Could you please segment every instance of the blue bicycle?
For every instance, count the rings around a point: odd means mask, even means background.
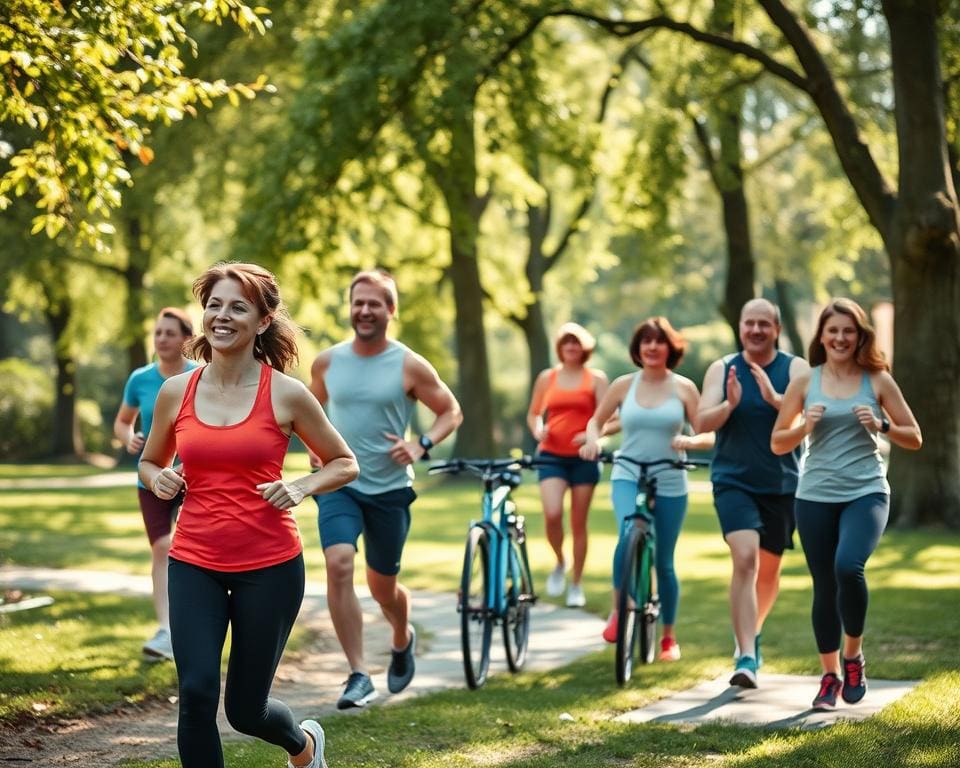
[[[537,601],[528,560],[523,516],[519,515],[510,494],[522,481],[521,470],[535,467],[539,461],[535,458],[526,456],[519,459],[456,459],[430,467],[430,474],[470,472],[483,482],[481,519],[471,521],[466,543],[458,604],[461,622],[461,643],[466,681],[470,690],[483,686],[488,674],[493,626],[502,625],[507,664],[511,672],[519,672],[526,660],[530,628],[530,608]]]
[[[639,461],[624,455],[603,453],[598,457],[602,462],[629,464],[639,468],[634,512],[624,518],[621,537],[625,542],[620,572],[617,578],[618,600],[618,620],[615,660],[615,672],[618,685],[623,685],[631,678],[635,657],[645,664],[652,663],[655,651],[656,631],[660,610],[655,564],[656,537],[653,514],[657,486],[656,473],[649,470],[672,468],[688,470],[709,465],[708,461],[667,458],[650,461]]]

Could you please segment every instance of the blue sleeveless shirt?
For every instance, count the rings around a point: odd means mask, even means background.
[[[865,428],[853,411],[854,406],[867,405],[879,416],[880,408],[867,373],[863,373],[859,390],[849,398],[837,399],[826,396],[821,389],[822,365],[812,369],[804,408],[817,404],[826,406],[823,415],[807,439],[797,497],[806,500],[820,502],[847,502],[872,493],[890,493],[880,452],[878,436]]]
[[[391,339],[386,350],[374,356],[359,356],[352,350],[352,341],[341,342],[331,349],[330,364],[323,378],[328,396],[325,411],[331,423],[340,433],[357,458],[360,470],[359,477],[348,485],[361,493],[376,494],[411,486],[414,476],[412,466],[396,464],[388,454],[392,443],[383,433],[387,432],[404,437],[416,402],[408,396],[403,387],[403,365],[409,348]]]
[[[741,402],[731,412],[726,422],[717,432],[716,451],[711,466],[711,479],[715,487],[732,487],[756,494],[782,495],[795,493],[797,486],[800,448],[782,456],[775,455],[770,448],[770,440],[778,411],[763,400],[760,390],[742,353],[724,358],[723,394],[726,398],[726,383],[730,367],[735,368],[742,390]],[[787,388],[793,355],[778,351],[773,360],[763,368],[776,392],[782,394]]]

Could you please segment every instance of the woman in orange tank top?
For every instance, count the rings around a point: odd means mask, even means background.
[[[160,499],[170,499],[185,490],[185,498],[171,546],[168,575],[173,652],[179,679],[178,747],[183,768],[223,768],[223,757],[217,722],[222,650],[228,625],[232,627],[224,706],[233,728],[282,747],[289,755],[288,766],[323,768],[324,730],[312,719],[298,725],[285,704],[269,697],[272,680],[304,595],[304,571],[301,540],[291,510],[306,496],[335,490],[356,478],[358,469],[355,457],[324,414],[317,400],[301,382],[282,373],[296,358],[295,333],[282,304],[273,274],[253,264],[224,263],[214,266],[195,281],[194,292],[203,307],[203,335],[190,345],[191,354],[208,365],[167,379],[158,394],[152,427],[140,461],[140,480]],[[323,461],[320,471],[286,482],[280,471],[293,432]],[[183,464],[175,469],[169,465],[176,453]]]
[[[547,594],[556,597],[563,593],[566,580],[566,565],[563,550],[564,537],[563,518],[564,497],[570,489],[570,513],[573,542],[573,566],[566,601],[567,607],[582,607],[585,603],[581,580],[587,549],[587,517],[594,490],[599,478],[599,464],[582,460],[578,454],[586,426],[598,402],[606,391],[609,382],[603,372],[585,367],[595,345],[594,337],[577,323],[566,323],[557,330],[555,347],[559,364],[540,373],[535,381],[527,417],[528,426],[537,441],[540,456],[551,459],[552,463],[539,468],[540,489],[547,539],[556,557],[556,566],[546,581]]]

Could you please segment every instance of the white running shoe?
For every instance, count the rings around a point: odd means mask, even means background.
[[[327,768],[327,764],[324,758],[325,736],[323,729],[318,722],[309,719],[303,721],[300,725],[303,730],[314,743],[314,757],[305,768]],[[293,764],[288,760],[287,768],[293,768]]]
[[[565,577],[565,566],[559,563],[546,579],[546,591],[548,596],[553,597],[558,597],[563,594],[566,582]]]
[[[585,596],[581,585],[577,584],[571,584],[567,590],[566,601],[566,606],[570,608],[580,608],[585,606],[586,602]]]
[[[169,630],[160,627],[151,639],[145,642],[142,649],[144,656],[150,661],[173,660],[174,658],[171,640]]]

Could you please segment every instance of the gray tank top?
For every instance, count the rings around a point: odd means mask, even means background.
[[[679,453],[671,447],[671,440],[682,432],[685,421],[685,413],[682,401],[677,397],[675,374],[669,373],[674,391],[665,401],[651,408],[640,406],[636,400],[636,390],[642,373],[636,373],[633,377],[627,393],[620,407],[620,418],[623,438],[619,452],[637,461],[650,461],[665,458],[680,458]],[[655,468],[658,495],[666,497],[677,497],[687,494],[687,479],[685,470]],[[611,480],[627,479],[636,481],[639,475],[639,468],[626,464],[616,463],[611,474]]]
[[[387,349],[375,356],[359,356],[353,350],[351,341],[342,342],[331,349],[330,363],[324,377],[328,398],[325,408],[328,418],[356,455],[360,469],[359,477],[348,485],[361,493],[376,494],[411,486],[414,476],[412,466],[396,464],[388,454],[392,442],[383,434],[387,432],[403,437],[416,403],[405,393],[403,385],[403,366],[408,347],[390,339]]]
[[[884,465],[879,449],[879,438],[861,425],[852,408],[859,405],[869,405],[878,416],[880,409],[867,373],[863,373],[860,388],[851,398],[837,399],[826,396],[821,389],[822,366],[813,367],[804,404],[805,408],[819,403],[826,406],[821,420],[807,439],[802,461],[796,497],[804,500],[822,502],[846,502],[873,493],[890,493]]]

